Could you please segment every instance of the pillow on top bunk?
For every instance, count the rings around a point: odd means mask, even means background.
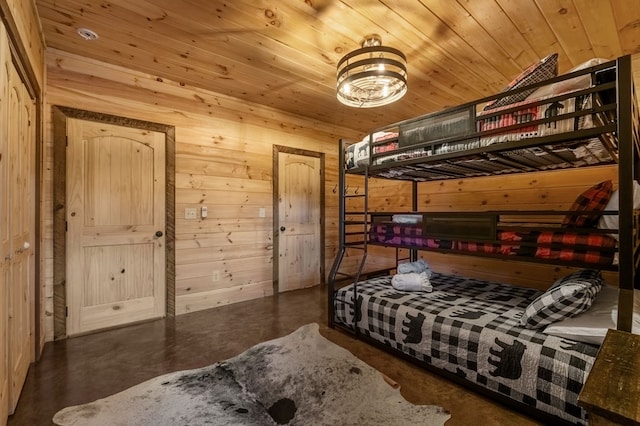
[[[613,193],[613,184],[611,180],[607,180],[599,183],[586,190],[577,197],[570,209],[572,211],[604,211]],[[573,215],[567,214],[562,221],[562,227],[595,227],[601,215]]]
[[[545,292],[533,301],[525,310],[520,320],[520,325],[532,329],[537,329],[565,318],[572,317],[589,309],[603,285],[603,281],[600,271],[589,269],[585,269],[574,272],[557,281]]]
[[[546,334],[590,344],[601,345],[608,330],[617,328],[618,288],[610,286],[604,285],[602,289],[594,301],[591,307],[585,312],[570,318],[566,318],[560,321],[548,325],[543,331]],[[640,334],[640,291],[636,290],[634,297],[634,312],[632,322],[632,332],[636,334]]]
[[[561,94],[567,92],[586,88],[591,86],[592,83],[590,74],[586,74],[566,80],[560,81],[552,84],[540,87],[528,96],[528,100],[535,100]],[[567,74],[573,72],[581,70],[607,62],[607,60],[602,58],[593,58],[582,63],[568,71]]]
[[[537,83],[557,76],[558,68],[558,53],[553,53],[542,59],[538,62],[533,64],[523,71],[509,83],[507,87],[501,91],[502,94],[511,90]],[[484,108],[485,111],[491,109],[518,102],[525,100],[535,89],[531,89],[505,96],[489,102]]]

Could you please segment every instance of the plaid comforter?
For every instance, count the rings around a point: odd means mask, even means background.
[[[509,255],[532,257],[553,260],[581,262],[599,265],[611,265],[614,260],[617,243],[616,239],[607,234],[579,234],[574,232],[560,231],[535,231],[525,232],[499,231],[496,236],[499,243],[489,242],[475,242],[439,239],[423,235],[422,224],[402,224],[386,222],[372,224],[369,235],[369,241],[389,245],[408,246],[418,248],[427,248]]]
[[[359,331],[369,337],[422,361],[541,411],[577,424],[586,424],[586,413],[577,403],[578,395],[595,359],[597,347],[544,334],[539,331],[526,329],[518,325],[518,320],[530,302],[540,295],[540,291],[473,279],[434,274],[431,280],[434,291],[430,293],[397,291],[391,285],[391,277],[381,277],[358,283],[354,310],[353,285],[340,289],[334,297],[335,320],[353,329],[355,319]]]

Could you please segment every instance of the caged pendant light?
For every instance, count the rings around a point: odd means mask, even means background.
[[[407,92],[407,81],[406,58],[404,54],[395,48],[382,46],[380,36],[376,34],[366,35],[362,43],[362,47],[344,56],[337,64],[337,97],[340,102],[348,106],[363,108],[377,107],[389,104],[401,98]]]

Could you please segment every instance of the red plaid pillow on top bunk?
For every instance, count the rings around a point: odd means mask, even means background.
[[[613,193],[613,185],[611,180],[607,180],[593,186],[585,191],[577,197],[570,209],[572,211],[604,211]],[[568,214],[563,218],[562,227],[595,227],[601,215],[576,215]]]

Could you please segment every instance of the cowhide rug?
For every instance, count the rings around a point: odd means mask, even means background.
[[[383,378],[382,374],[320,335],[318,324],[308,324],[287,336],[259,344],[233,358],[200,369],[170,373],[147,381],[119,393],[90,403],[66,408],[54,415],[53,423],[64,426],[77,425],[279,425],[443,425],[450,415],[439,407],[414,405],[408,402]]]

